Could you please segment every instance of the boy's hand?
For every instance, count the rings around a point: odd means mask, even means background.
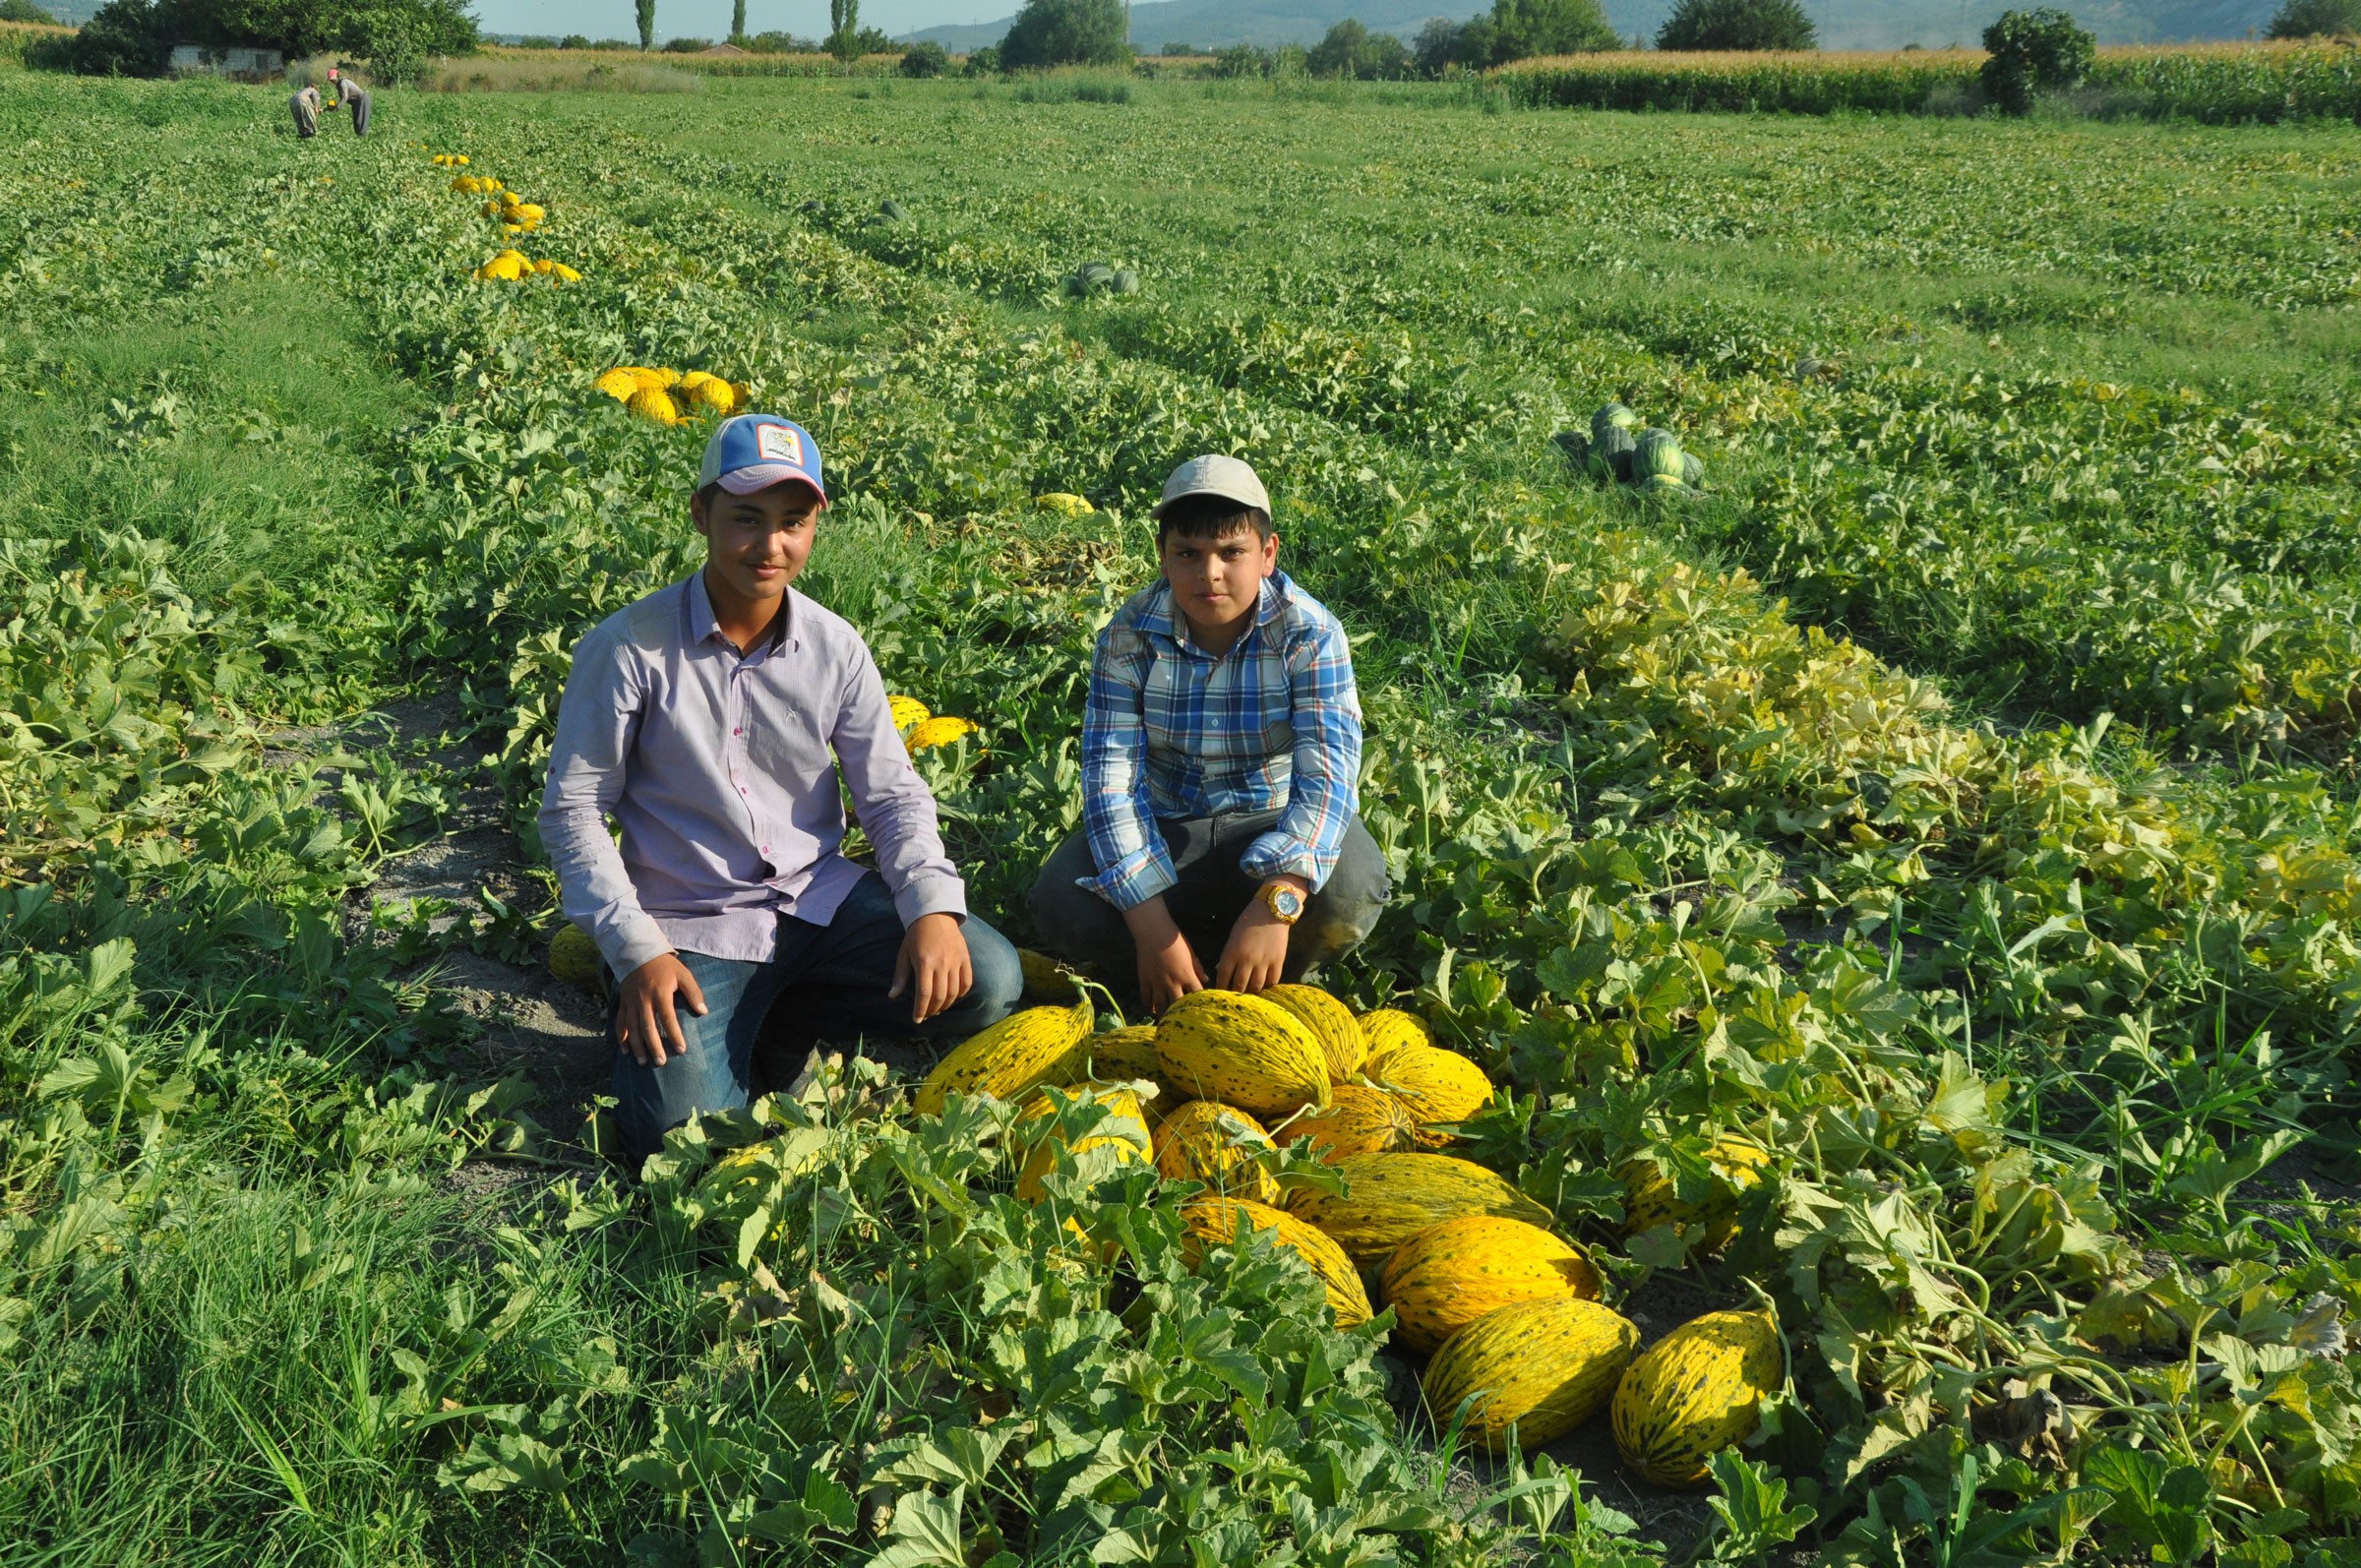
[[[1289,945],[1290,926],[1278,920],[1258,892],[1238,919],[1218,963],[1215,984],[1225,989],[1251,994],[1280,983]]]
[[[675,995],[684,997],[692,1014],[701,1017],[708,1011],[695,977],[676,953],[665,953],[645,962],[623,979],[616,1024],[618,1044],[642,1065],[662,1067],[670,1055],[686,1055],[686,1040],[675,1009]]]
[[[973,986],[972,958],[957,917],[939,912],[922,916],[908,927],[897,957],[889,996],[898,998],[908,990],[914,990],[912,1021],[919,1024],[957,1003]]]
[[[1137,977],[1141,998],[1152,1014],[1159,1014],[1182,995],[1206,988],[1208,981],[1190,945],[1173,920],[1163,898],[1158,895],[1123,913],[1133,936],[1138,958]]]

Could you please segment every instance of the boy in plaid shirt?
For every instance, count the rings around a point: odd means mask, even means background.
[[[1245,462],[1215,455],[1194,457],[1173,473],[1155,510],[1162,579],[1128,601],[1100,635],[1089,692],[1082,745],[1084,825],[1047,861],[1031,894],[1032,913],[1045,945],[1111,978],[1135,971],[1140,997],[1153,1012],[1207,985],[1249,993],[1302,975],[1353,948],[1370,931],[1390,892],[1382,854],[1357,815],[1362,728],[1348,641],[1336,618],[1276,569],[1277,546],[1266,490]]]

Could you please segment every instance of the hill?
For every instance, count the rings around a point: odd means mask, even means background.
[[[1243,42],[1266,46],[1315,42],[1335,22],[1355,16],[1375,30],[1411,36],[1434,14],[1467,15],[1480,8],[1471,0],[1437,6],[1433,0],[1150,0],[1132,9],[1133,45],[1151,51],[1171,41],[1211,49]],[[1983,28],[2008,6],[1997,0],[1806,0],[1827,48],[1873,49],[1975,43]],[[2105,43],[2137,43],[2244,37],[2265,28],[2275,0],[2070,0],[2068,8]],[[1604,0],[1608,20],[1625,35],[1654,36],[1672,0]],[[1010,24],[1005,18],[994,23],[932,28],[908,34],[908,39],[933,39],[957,53],[999,40]]]

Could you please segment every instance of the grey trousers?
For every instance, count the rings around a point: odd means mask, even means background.
[[[1259,890],[1260,880],[1243,873],[1238,864],[1252,842],[1278,819],[1279,812],[1159,821],[1180,881],[1165,894],[1168,908],[1210,978],[1237,919]],[[1041,940],[1054,955],[1092,969],[1120,995],[1128,996],[1136,983],[1136,950],[1121,913],[1096,892],[1077,883],[1098,874],[1085,831],[1076,830],[1047,860],[1030,894],[1030,910]],[[1291,982],[1352,950],[1369,934],[1392,893],[1382,852],[1358,817],[1348,826],[1337,865],[1291,933],[1283,978]]]
[[[315,136],[317,131],[317,115],[307,104],[297,101],[290,106],[297,132],[300,138],[309,139]]]
[[[348,90],[344,94],[345,105],[349,112],[354,133],[358,136],[367,135],[372,107],[370,95],[365,92],[356,92]]]

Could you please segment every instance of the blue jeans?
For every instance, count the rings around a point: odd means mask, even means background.
[[[744,1108],[750,1100],[754,1049],[775,1001],[798,1008],[797,1024],[816,1034],[869,1033],[965,1038],[1009,1014],[1022,997],[1022,971],[1015,949],[1006,939],[972,913],[962,924],[974,975],[970,989],[957,1003],[920,1025],[911,1023],[911,996],[887,996],[905,929],[882,879],[872,871],[858,881],[825,927],[789,916],[780,918],[777,951],[768,964],[679,952],[703,995],[707,1012],[697,1018],[683,1003],[675,1006],[688,1051],[652,1067],[618,1048],[613,1084],[624,1150],[634,1163],[660,1147],[664,1133],[695,1115]]]

